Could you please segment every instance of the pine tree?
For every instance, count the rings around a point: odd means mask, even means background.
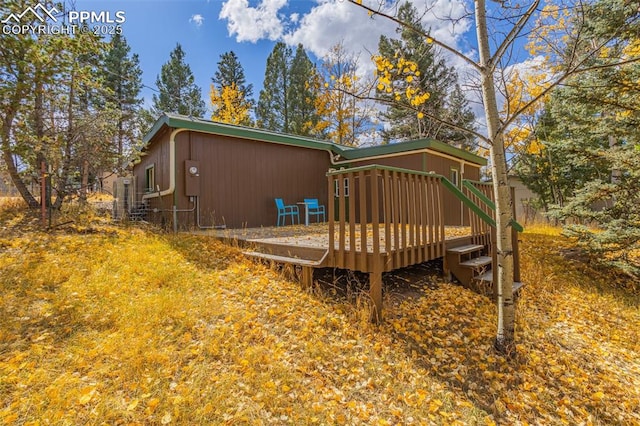
[[[162,65],[161,71],[157,78],[156,83],[159,93],[153,95],[153,109],[154,115],[159,116],[164,112],[168,112],[197,117],[202,117],[205,113],[206,107],[201,94],[201,89],[195,84],[195,80],[190,67],[184,60],[185,54],[180,44],[177,44],[175,49],[171,52],[169,61]]]
[[[638,16],[638,11],[629,4],[616,0],[602,0],[585,9],[587,25],[583,34],[589,36],[581,43],[576,43],[578,51],[607,40],[607,53],[626,62],[614,67],[606,67],[607,55],[590,55],[585,63],[590,69],[566,80],[564,86],[555,88],[547,102],[545,111],[536,124],[535,143],[536,149],[522,156],[520,172],[525,178],[525,183],[544,200],[550,199],[550,217],[575,224],[566,227],[565,232],[575,238],[577,243],[591,256],[593,261],[613,265],[636,278],[640,279],[640,262],[628,254],[640,249],[640,138],[640,86],[631,83],[640,79],[640,63],[628,60],[640,54],[639,25],[637,19],[633,31],[625,24],[630,16]],[[612,40],[613,29],[624,29]]]
[[[235,83],[237,90],[241,91],[248,100],[253,96],[253,87],[251,83],[247,85],[243,67],[234,51],[230,51],[222,54],[217,64],[217,69],[211,82],[219,89],[223,87],[228,87]]]
[[[469,106],[468,101],[460,85],[457,82],[447,97],[447,107],[443,113],[443,118],[448,122],[457,124],[463,129],[475,129],[474,123],[476,119],[475,115]],[[470,151],[476,151],[475,139],[468,134],[470,133],[457,129],[443,126],[439,133],[435,138],[446,142],[451,145]]]
[[[301,43],[297,47],[295,55],[292,60],[289,71],[289,79],[290,83],[287,92],[287,101],[289,117],[289,131],[294,134],[307,136],[312,133],[318,121],[318,115],[315,110],[316,90],[315,82],[317,74],[315,66],[309,59],[305,50]]]
[[[287,132],[291,132],[290,122],[289,99],[288,95],[290,83],[289,70],[292,54],[291,49],[281,42],[277,42],[267,60],[263,88],[260,92],[258,103],[256,110],[257,126],[263,128],[276,131]]]
[[[399,39],[391,39],[381,35],[379,43],[379,54],[395,65],[400,61],[410,61],[416,64],[419,90],[430,95],[429,100],[420,106],[417,114],[403,98],[398,99],[392,94],[385,91],[379,92],[379,96],[392,104],[380,115],[391,126],[382,133],[386,142],[430,137],[455,145],[466,145],[465,136],[433,117],[451,120],[453,125],[466,129],[472,129],[475,118],[460,91],[456,90],[457,76],[454,69],[446,66],[444,59],[429,40],[410,28],[403,27],[398,29]],[[398,19],[425,33],[415,8],[411,3],[405,2],[398,10]],[[391,82],[395,92],[403,92],[410,83],[400,77]]]
[[[112,103],[119,114],[117,122],[117,134],[115,143],[118,157],[121,163],[125,153],[125,149],[129,150],[133,149],[140,134],[144,129],[139,128],[137,114],[142,102],[140,95],[142,84],[141,76],[142,72],[139,63],[139,58],[137,54],[131,55],[131,50],[125,38],[117,33],[111,40],[109,49],[104,60],[104,85],[113,93],[108,102]]]
[[[253,106],[253,102],[251,98],[253,89],[251,83],[247,86],[243,68],[237,57],[232,50],[221,55],[220,60],[217,64],[218,67],[212,79],[212,83],[210,93],[210,98],[213,110],[212,116],[212,120],[225,122],[234,124],[251,125],[250,112]]]

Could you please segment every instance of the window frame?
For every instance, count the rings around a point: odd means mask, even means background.
[[[155,191],[154,186],[155,188],[155,163],[152,164],[145,167],[145,192],[147,193],[151,193]]]
[[[458,168],[452,167],[450,169],[450,180],[456,187],[460,187],[460,172]]]
[[[348,178],[344,178],[342,187],[344,191],[345,197],[349,197],[350,191],[349,183],[349,179]],[[339,183],[339,179],[335,179],[334,182],[334,197],[337,198],[340,196],[339,193],[340,186]]]

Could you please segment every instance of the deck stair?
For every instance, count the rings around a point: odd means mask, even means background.
[[[487,255],[488,251],[487,247],[483,245],[473,244],[469,244],[456,247],[448,248],[446,252],[446,269],[450,277],[455,277],[462,285],[475,291],[490,297],[496,298],[496,289],[493,284],[494,280],[494,272],[492,268],[493,261],[492,257]],[[522,286],[522,282],[514,282],[513,287],[513,292],[515,298]]]
[[[241,252],[246,256],[251,259],[263,262],[294,266],[299,274],[300,280],[304,287],[309,288],[312,286],[313,274],[314,269],[326,266],[327,255],[328,251],[326,250],[313,247],[298,247],[282,244],[267,243],[254,241]]]

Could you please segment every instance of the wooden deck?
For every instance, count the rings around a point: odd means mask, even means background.
[[[443,258],[445,272],[452,272],[446,265],[460,256],[447,256],[447,251],[462,246],[474,245],[487,252],[494,263],[496,255],[492,244],[495,224],[493,213],[491,185],[465,181],[459,188],[443,177],[434,174],[374,165],[356,168],[332,171],[327,174],[329,194],[336,194],[328,202],[326,224],[233,230],[219,230],[205,232],[228,242],[237,244],[244,248],[247,255],[280,263],[289,263],[301,267],[303,286],[312,285],[313,268],[330,267],[346,269],[368,273],[374,320],[381,320],[382,304],[382,273],[437,259]],[[444,227],[443,191],[450,191],[464,203],[469,227]],[[518,276],[517,235],[514,230],[516,274]],[[470,273],[470,280],[478,280],[480,270]]]
[[[352,239],[348,229],[345,235],[343,247],[341,251],[339,231],[334,231],[334,238],[329,237],[329,223],[321,223],[308,226],[299,225],[282,227],[270,227],[224,230],[202,231],[198,233],[210,235],[232,244],[236,244],[244,249],[280,257],[281,261],[288,257],[292,264],[298,258],[301,264],[305,261],[323,261],[315,267],[340,267],[338,259],[325,256],[329,251],[329,242],[333,240],[334,252],[344,253],[345,258],[354,257],[356,266],[348,269],[369,272],[364,267],[367,262],[357,261],[365,256],[371,256],[374,252],[373,227],[370,223],[365,226],[365,237],[363,238],[361,225],[357,226]],[[406,241],[401,232],[391,229],[387,239],[385,227],[381,225],[378,233],[379,243],[383,248],[380,254],[383,258],[383,271],[388,271],[442,257],[434,238],[418,250],[414,249],[415,245]],[[471,239],[471,227],[444,227],[445,244],[452,247],[462,245]],[[425,241],[429,241],[429,236],[418,229],[419,233],[425,237]],[[355,241],[355,251],[346,244]],[[365,243],[366,249],[362,250]]]

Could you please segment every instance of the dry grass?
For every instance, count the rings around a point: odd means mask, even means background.
[[[637,424],[640,420],[640,350],[637,333],[639,323],[638,304],[592,284],[588,266],[568,261],[557,254],[563,239],[540,232],[524,235],[524,280],[528,283],[518,309],[519,357],[510,364],[492,353],[495,309],[487,299],[453,285],[439,283],[435,289],[425,289],[422,297],[388,305],[388,320],[380,327],[368,324],[365,305],[308,294],[273,271],[246,261],[237,251],[204,236],[162,235],[133,228],[120,228],[101,223],[63,229],[47,233],[34,229],[20,233],[3,222],[15,216],[1,213],[0,266],[2,299],[0,303],[0,418],[7,424],[374,424],[509,424],[610,423]]]

